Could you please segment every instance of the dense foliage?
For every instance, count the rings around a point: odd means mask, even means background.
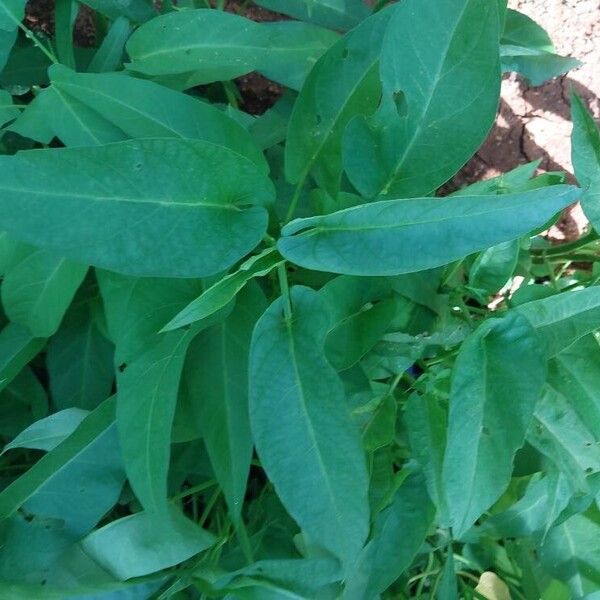
[[[600,224],[600,132],[581,101],[573,95],[573,158],[579,187],[566,184],[564,173],[538,173],[538,162],[440,197],[438,191],[478,149],[496,118],[502,71],[518,71],[535,85],[575,67],[578,61],[558,56],[544,30],[501,0],[406,0],[369,7],[360,0],[259,0],[255,4],[284,12],[293,19],[261,23],[189,0],[155,6],[144,0],[83,0],[96,11],[96,48],[73,47],[74,1],[57,0],[52,40],[23,28],[24,0],[2,0],[0,15],[1,96],[0,255],[1,288],[0,391],[0,598],[129,600],[202,598],[279,599],[470,598],[552,600],[600,597],[600,391],[598,228]],[[247,114],[233,79],[254,70],[287,88],[276,104],[259,118]],[[582,239],[554,246],[542,234],[579,198],[592,225]]]

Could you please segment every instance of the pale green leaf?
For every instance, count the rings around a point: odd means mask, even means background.
[[[170,507],[166,518],[142,512],[118,519],[93,532],[82,541],[82,546],[85,552],[121,581],[146,575],[177,565],[213,545],[216,539],[213,535],[197,526],[194,522],[185,517],[177,507]]]
[[[324,356],[323,345],[330,322],[326,304],[313,290],[294,286],[291,293],[293,320],[286,320],[283,313],[283,299],[275,301],[260,319],[254,331],[250,355],[250,418],[253,436],[261,462],[287,510],[312,539],[332,551],[349,565],[360,551],[368,532],[367,475],[359,434],[351,420],[341,381]]]
[[[228,268],[258,244],[266,229],[267,213],[262,205],[273,200],[272,185],[250,161],[222,147],[199,141],[167,139],[152,139],[127,142],[98,147],[36,150],[0,157],[0,168],[4,173],[0,187],[0,217],[5,230],[18,239],[34,245],[54,250],[68,258],[134,275],[181,277],[206,276]],[[61,210],[56,211],[55,202],[60,202]],[[35,179],[29,176],[32,171],[36,172]],[[236,171],[236,179],[228,176]]]
[[[52,450],[72,433],[89,413],[89,411],[76,408],[70,408],[58,412],[35,422],[4,447],[2,453],[15,448],[30,448],[48,451]]]
[[[362,205],[327,215],[294,220],[282,229],[283,236],[278,243],[278,249],[285,258],[303,267],[316,270],[355,275],[395,275],[428,269],[453,262],[479,250],[518,238],[543,224],[577,198],[578,189],[570,186],[553,186],[545,189],[497,196],[468,196],[452,198],[419,198],[407,200],[391,200]]]

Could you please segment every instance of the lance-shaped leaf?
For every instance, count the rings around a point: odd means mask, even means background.
[[[205,291],[182,310],[164,327],[162,331],[168,331],[182,327],[203,319],[213,314],[227,305],[252,278],[266,275],[284,261],[271,247],[260,254],[252,257],[246,261],[234,272],[224,277]]]
[[[278,243],[278,249],[285,258],[303,267],[315,270],[354,275],[395,275],[428,269],[452,262],[480,250],[524,235],[547,222],[550,218],[577,198],[578,189],[571,186],[553,186],[539,190],[498,196],[468,196],[442,199],[428,198],[383,201],[363,205],[326,215],[294,220],[282,229],[283,236]]]
[[[572,139],[572,160],[577,178],[583,189],[582,204],[585,213],[595,228],[600,229],[600,130],[580,98],[575,93],[571,93],[571,101],[573,126]]]
[[[226,147],[254,162],[261,171],[266,172],[268,168],[262,154],[244,128],[224,112],[208,103],[149,81],[134,78],[122,73],[76,73],[59,64],[48,69],[53,85],[37,97],[11,127],[12,130],[37,140],[48,142],[48,138],[56,136],[68,146],[77,145],[84,129],[100,141],[117,141],[133,138],[172,137],[202,140]],[[48,102],[54,102],[65,109],[48,112]],[[105,132],[110,132],[110,139],[105,140]],[[57,100],[46,100],[46,95],[51,96]]]
[[[419,472],[415,472],[406,479],[395,494],[391,505],[379,514],[372,532],[372,538],[362,552],[356,564],[352,567],[343,598],[349,600],[359,600],[384,591],[409,567],[426,537],[435,515],[435,509],[428,496],[424,476]]]
[[[0,517],[8,517],[22,506],[31,513],[64,520],[70,531],[76,534],[87,533],[116,502],[124,481],[124,477],[115,425],[115,400],[111,397],[84,419],[74,432],[0,493]]]
[[[502,319],[491,319],[485,322],[464,342],[455,364],[451,387],[447,443],[443,467],[443,481],[448,511],[455,537],[459,538],[471,527],[478,517],[498,499],[510,481],[514,454],[522,446],[546,377],[546,356],[533,328],[523,317],[514,313]]]
[[[256,0],[255,4],[271,10],[283,13],[297,19],[310,22],[336,30],[348,30],[356,26],[370,14],[369,9],[362,0],[286,0],[285,4],[279,0]]]
[[[325,359],[323,346],[330,322],[326,304],[317,293],[307,288],[294,287],[291,292],[293,319],[288,321],[284,315],[284,299],[275,301],[257,323],[252,340],[249,371],[250,417],[253,436],[261,462],[285,507],[311,539],[332,551],[349,565],[356,558],[368,534],[367,474],[358,431],[351,419],[342,384],[335,371]]]
[[[310,73],[295,104],[288,130],[288,136],[285,151],[285,168],[286,178],[293,183],[301,182],[311,172],[322,187],[335,196],[339,187],[342,170],[342,136],[348,122],[357,115],[370,113],[376,108],[380,93],[379,73],[377,68],[382,42],[382,37],[394,8],[388,8],[371,17],[339,41],[322,56]]]
[[[1,289],[2,303],[10,320],[27,327],[35,337],[50,337],[56,332],[71,302],[87,271],[87,267],[64,259],[36,248],[29,248],[18,262],[6,272]]]
[[[208,329],[196,337],[189,351],[184,374],[192,411],[203,437],[215,475],[224,493],[232,520],[238,523],[246,491],[246,484],[252,456],[252,442],[248,413],[248,357],[253,328],[266,307],[264,296],[259,287],[255,285],[248,287],[239,294],[232,312],[223,322]]]
[[[120,15],[111,25],[100,45],[89,64],[87,70],[94,73],[117,71],[122,64],[125,44],[133,29],[128,19]]]
[[[263,71],[266,75],[288,86],[299,89],[306,75],[316,60],[337,38],[336,34],[316,26],[303,23],[258,23],[244,17],[221,11],[201,9],[168,13],[152,20],[134,32],[127,44],[127,51],[131,61],[127,66],[131,70],[149,76],[167,76],[180,75],[180,87],[186,88],[194,85],[227,80],[255,70]],[[198,36],[198,30],[203,30],[203,36]]]
[[[442,3],[425,3],[418,0],[403,0],[395,11],[386,31],[381,54],[380,71],[383,89],[381,106],[372,118],[358,118],[351,122],[344,137],[344,167],[354,186],[366,197],[414,197],[428,194],[451,177],[472,155],[483,141],[494,121],[500,93],[500,71],[498,49],[499,28],[497,4],[478,0],[447,0]]]
[[[124,463],[129,482],[145,510],[151,513],[164,513],[168,510],[167,495],[167,483],[170,455],[171,433],[182,369],[187,349],[192,337],[189,332],[176,331],[157,338],[154,344],[128,366],[118,379],[117,424]]]
[[[525,303],[514,310],[526,318],[537,331],[540,338],[545,344],[549,357],[554,356],[584,336],[600,328],[600,287],[591,287],[590,288],[559,294]]]
[[[59,149],[23,152],[16,155],[0,157],[0,169],[3,175],[0,185],[0,218],[3,228],[17,239],[55,251],[67,258],[133,275],[179,277],[207,276],[228,268],[258,244],[266,229],[268,213],[262,205],[272,200],[273,190],[270,182],[250,161],[222,147],[201,141],[166,139],[151,139],[125,142],[99,147]]]
[[[168,511],[167,518],[159,517],[150,513],[141,512],[116,520],[93,532],[82,541],[82,546],[85,552],[116,577],[121,580],[147,575],[175,565],[184,561],[214,544],[216,539],[213,535],[199,527],[192,521],[184,516],[178,508],[171,506]]]

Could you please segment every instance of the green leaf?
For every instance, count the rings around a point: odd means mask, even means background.
[[[187,349],[192,337],[189,332],[175,331],[161,336],[130,364],[118,378],[117,422],[123,459],[129,482],[145,510],[150,513],[165,513],[167,509],[167,479],[169,466],[171,433],[181,373]]]
[[[234,272],[224,277],[207,289],[197,298],[190,303],[163,327],[162,331],[170,331],[190,324],[208,317],[224,307],[240,292],[252,278],[264,276],[284,262],[279,255],[273,248],[268,248],[263,252],[248,259]]]
[[[186,140],[153,139],[126,142],[99,147],[30,151],[0,158],[0,167],[5,173],[0,186],[0,216],[4,229],[16,238],[34,245],[54,250],[68,258],[133,275],[180,277],[207,276],[228,268],[258,244],[266,230],[267,214],[263,206],[247,206],[250,200],[257,205],[268,203],[273,199],[272,185],[250,161],[224,148],[206,142]],[[60,199],[61,211],[55,210],[54,203]],[[237,178],[228,177],[229,172],[237,172]],[[36,172],[36,178],[28,177],[32,170]]]
[[[347,124],[355,115],[371,113],[376,107],[381,93],[377,66],[381,49],[383,33],[395,8],[388,8],[371,17],[332,46],[318,61],[310,73],[296,101],[289,125],[287,142],[285,150],[285,177],[292,183],[303,182],[309,174],[313,175],[319,184],[335,197],[339,188],[342,169],[342,137]]]
[[[82,134],[81,129],[90,130],[90,135],[100,141],[118,141],[130,138],[170,137],[202,140],[228,148],[253,162],[259,170],[266,173],[268,169],[265,159],[246,130],[224,112],[209,104],[151,82],[134,78],[121,73],[76,73],[60,65],[53,65],[49,70],[53,86],[37,98],[10,129],[38,140],[39,120],[68,146],[75,145]],[[48,112],[43,99],[50,93],[59,98],[65,109],[56,111],[55,116]],[[105,139],[105,132],[109,132],[109,139]]]
[[[576,515],[550,531],[541,549],[541,561],[546,570],[555,577],[568,584],[573,598],[593,598],[600,587],[600,549],[596,541],[600,535],[600,519],[597,509],[592,509],[583,515]]]
[[[287,321],[283,313],[283,299],[275,300],[255,326],[250,353],[249,382],[250,418],[253,436],[261,462],[285,507],[312,540],[330,550],[349,564],[356,558],[366,538],[368,530],[367,475],[359,434],[351,420],[341,381],[324,356],[323,345],[330,323],[326,305],[316,292],[304,287],[293,287],[291,293],[293,320]]]
[[[478,256],[472,266],[469,272],[469,286],[490,295],[499,291],[507,282],[513,274],[517,266],[520,250],[520,240],[512,240],[487,249]]]
[[[596,229],[600,228],[600,130],[580,98],[575,93],[571,93],[571,100],[573,128],[572,137],[572,160],[577,178],[583,189],[581,202],[586,215]]]
[[[72,0],[56,0],[55,5],[55,41],[57,56],[61,63],[70,68],[76,68],[73,46],[73,27],[78,10],[78,4]]]
[[[370,541],[353,567],[347,583],[344,599],[360,599],[370,597],[387,589],[411,564],[420,547],[423,543],[435,516],[435,510],[427,494],[424,477],[418,472],[414,472],[404,481],[396,493],[390,506],[380,513],[375,523]]]
[[[213,545],[216,539],[213,535],[197,526],[194,522],[187,518],[175,507],[170,507],[166,519],[149,513],[141,512],[116,520],[93,532],[82,541],[82,546],[85,552],[116,577],[121,580],[144,576],[173,566],[186,560]]]
[[[0,517],[7,518],[22,506],[29,513],[63,520],[74,534],[83,534],[92,529],[108,509],[114,505],[120,493],[124,480],[115,424],[115,400],[111,397],[86,417],[75,431],[0,493]]]
[[[500,72],[498,50],[499,27],[497,5],[477,0],[448,0],[442,4],[423,3],[419,0],[404,0],[395,11],[384,36],[380,66],[383,94],[380,108],[371,119],[358,118],[351,122],[344,137],[344,166],[351,182],[366,197],[415,197],[429,194],[446,181],[470,158],[484,140],[495,119],[500,93]]]
[[[13,323],[8,323],[0,332],[0,390],[5,388],[20,372],[41,350],[45,344],[44,338],[34,338],[28,330],[20,325]]]
[[[551,387],[547,386],[542,397],[536,406],[534,420],[527,436],[528,442],[548,458],[569,481],[574,489],[589,493],[591,489],[587,477],[600,472],[600,440],[596,439],[586,424],[576,412],[569,402],[569,398],[562,395]]]
[[[496,196],[470,196],[451,198],[419,198],[407,200],[391,200],[362,205],[327,215],[294,220],[282,229],[283,236],[278,243],[278,249],[285,258],[303,267],[315,270],[356,275],[395,275],[428,269],[453,262],[479,250],[510,240],[516,239],[547,222],[547,220],[576,199],[579,189],[569,186],[553,186],[549,188],[521,193]]]
[[[75,407],[92,410],[110,395],[114,379],[114,348],[112,343],[106,339],[99,329],[93,314],[94,302],[77,303],[70,308],[61,327],[55,336],[49,341],[47,351],[47,366],[50,379],[50,389],[54,406],[61,409]]]
[[[57,331],[65,313],[87,272],[87,267],[64,259],[39,249],[32,247],[22,254],[19,261],[10,268],[5,274],[1,290],[2,303],[9,319],[28,328],[35,337],[50,337]]]
[[[231,79],[255,70],[263,72],[266,76],[295,89],[299,89],[314,63],[338,37],[334,32],[312,25],[295,22],[257,23],[244,17],[217,10],[196,9],[170,13],[154,19],[134,32],[126,45],[131,62],[126,65],[129,70],[148,76],[159,76],[186,75],[184,87]],[[200,37],[196,34],[199,29],[206,33]]]
[[[349,30],[356,26],[370,14],[369,9],[362,0],[286,0],[285,4],[278,0],[256,0],[255,4],[274,11],[281,12],[296,19],[313,23],[336,30]]]
[[[15,448],[30,448],[47,451],[52,450],[72,433],[89,413],[88,411],[77,408],[70,408],[55,413],[36,422],[23,431],[14,439],[4,447],[2,453]]]
[[[9,121],[14,119],[19,116],[21,111],[13,104],[12,98],[10,94],[4,90],[0,90],[0,125],[3,125]]]
[[[442,487],[442,475],[444,454],[446,446],[447,412],[440,404],[439,400],[432,394],[425,394],[421,396],[414,394],[410,396],[406,405],[405,417],[409,442],[412,450],[413,456],[419,464],[424,474],[429,496],[441,512],[445,515],[445,499]]]
[[[519,306],[513,310],[526,318],[537,331],[540,338],[544,342],[549,357],[554,356],[584,336],[600,328],[600,287],[591,287],[586,289],[577,290],[531,301]]]
[[[101,44],[88,66],[88,72],[93,73],[98,73],[116,71],[122,64],[125,44],[133,29],[129,21],[126,17],[120,16],[112,23]]]
[[[215,475],[224,493],[233,523],[238,524],[244,499],[253,446],[248,415],[248,357],[253,328],[266,307],[265,297],[258,286],[248,286],[238,296],[233,310],[223,322],[204,331],[195,338],[189,350],[185,368],[187,387],[191,396],[192,411],[202,433]]]
[[[157,342],[158,332],[163,325],[203,291],[202,281],[189,279],[136,278],[98,269],[96,273],[105,309],[109,336],[116,346],[115,362],[118,366],[129,362],[143,352],[148,346],[152,346]]]
[[[454,367],[450,396],[447,444],[443,467],[443,479],[447,506],[455,538],[459,539],[471,527],[478,517],[496,501],[505,490],[510,480],[514,454],[522,446],[546,377],[546,357],[534,330],[524,318],[515,313],[502,319],[491,319],[484,322],[463,344]],[[524,371],[528,377],[521,377]]]
[[[504,28],[501,40],[502,44],[518,46],[524,46],[547,52],[553,52],[555,49],[551,39],[546,31],[530,17],[516,10],[508,9],[506,13]]]

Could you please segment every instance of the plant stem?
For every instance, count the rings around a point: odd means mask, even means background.
[[[306,180],[306,175],[300,179],[294,191],[285,219],[285,224],[292,220],[294,214],[298,204],[300,196],[305,184]]]
[[[54,64],[58,64],[59,61],[52,51],[47,48],[37,37],[33,31],[32,31],[20,22],[8,11],[7,12],[13,20],[24,33],[27,38],[31,40],[38,49]]]
[[[242,518],[240,517],[239,523],[237,524],[236,529],[237,536],[239,540],[242,551],[249,565],[254,562],[254,558],[249,536]]]
[[[278,266],[277,271],[280,288],[283,300],[284,300],[284,313],[286,321],[291,322],[292,318],[292,312],[289,288],[285,263]]]
[[[210,480],[197,485],[187,489],[169,499],[170,502],[175,502],[189,496],[205,490],[211,488],[217,484],[216,480]]]
[[[198,522],[199,527],[203,527],[219,497],[221,491],[218,487],[213,493],[208,502]]]

